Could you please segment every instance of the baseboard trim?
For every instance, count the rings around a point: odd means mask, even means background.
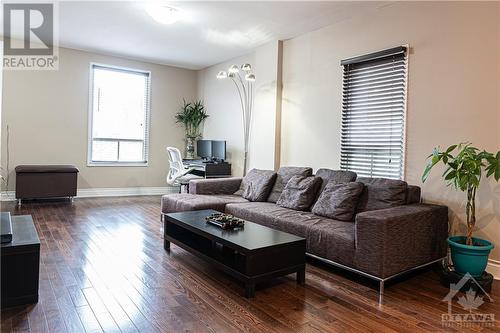
[[[126,188],[99,188],[79,189],[77,192],[77,198],[100,197],[130,196],[160,195],[171,193],[175,193],[179,191],[178,187],[130,187]]]
[[[15,197],[15,191],[3,191],[1,192],[0,193],[0,201],[12,201],[16,200]]]
[[[126,188],[99,188],[77,189],[77,198],[105,197],[135,196],[160,195],[171,193],[178,193],[179,189],[178,187],[128,187]],[[2,191],[0,194],[0,201],[15,201],[15,191]]]
[[[489,258],[488,263],[486,270],[487,272],[491,273],[496,280],[500,280],[500,261],[490,259]]]

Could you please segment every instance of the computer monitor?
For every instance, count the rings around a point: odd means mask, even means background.
[[[223,161],[226,159],[226,141],[219,141],[213,140],[212,143],[212,159],[216,160]]]
[[[197,155],[202,158],[205,159],[212,159],[212,140],[198,140],[197,143]]]

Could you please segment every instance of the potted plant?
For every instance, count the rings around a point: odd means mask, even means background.
[[[201,133],[200,129],[201,125],[205,119],[209,117],[204,108],[202,101],[196,101],[192,103],[187,103],[184,99],[182,109],[175,116],[176,122],[184,125],[186,133],[186,159],[194,159],[194,148],[195,140],[201,137]]]
[[[477,277],[482,275],[487,265],[489,253],[493,249],[494,245],[489,241],[478,238],[472,237],[475,228],[476,220],[476,211],[475,198],[483,173],[486,173],[486,178],[493,176],[497,182],[500,178],[500,151],[495,154],[480,150],[469,143],[459,143],[461,144],[449,146],[444,152],[438,148],[434,148],[433,152],[428,158],[429,160],[422,177],[422,181],[425,182],[429,175],[432,168],[441,161],[447,167],[443,174],[444,180],[450,185],[467,194],[466,208],[467,235],[463,236],[455,236],[449,237],[447,241],[450,247],[452,260],[456,271],[461,274],[469,273],[473,276]]]

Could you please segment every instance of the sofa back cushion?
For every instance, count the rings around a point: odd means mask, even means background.
[[[299,175],[299,176],[308,177],[312,175],[312,168],[308,167],[292,167],[288,166],[286,167],[282,167],[278,170],[276,180],[267,201],[270,202],[276,203],[289,180],[294,176]]]
[[[364,185],[359,182],[337,183],[334,181],[330,181],[326,185],[315,204],[312,208],[312,212],[316,215],[322,216],[341,221],[352,221],[356,212],[356,208],[360,197],[363,191]]]
[[[315,176],[322,179],[322,183],[321,187],[320,192],[321,193],[328,183],[331,182],[337,184],[353,182],[358,178],[356,173],[351,171],[337,170],[328,169],[324,168],[319,168],[316,173]]]
[[[240,195],[244,198],[250,201],[265,201],[268,197],[276,178],[276,173],[271,170],[267,170],[251,169],[246,175],[241,182],[240,189],[233,194]]]
[[[405,181],[382,178],[376,178],[358,177],[356,182],[360,182],[365,185],[358,204],[357,212],[361,212],[382,209],[398,206],[406,204],[407,184]]]
[[[418,186],[412,185],[408,185],[406,197],[406,204],[413,204],[420,203],[421,199],[421,188]]]
[[[296,210],[305,211],[309,209],[314,201],[321,184],[321,179],[316,177],[293,176],[288,182],[285,187],[276,203],[279,206]]]

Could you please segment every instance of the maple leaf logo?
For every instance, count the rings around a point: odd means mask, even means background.
[[[465,296],[466,297],[462,296],[459,297],[457,302],[465,309],[463,310],[468,310],[470,311],[478,309],[484,302],[482,296],[477,296],[475,291],[471,288],[466,292]]]

